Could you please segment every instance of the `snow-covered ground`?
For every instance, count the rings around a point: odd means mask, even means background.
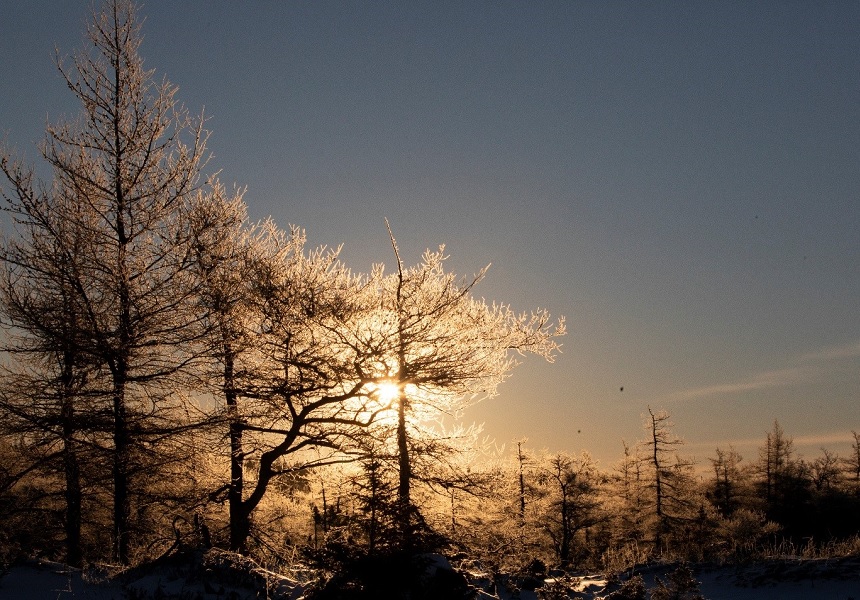
[[[793,559],[774,560],[739,568],[705,569],[695,574],[701,585],[702,594],[709,600],[775,600],[779,599],[794,600],[860,600],[860,557],[830,560],[800,560]]]
[[[119,584],[106,581],[85,581],[80,570],[68,568],[61,564],[43,561],[29,561],[14,567],[0,579],[0,598],[12,600],[64,600],[68,599],[83,600],[111,600],[115,598],[127,598]]]
[[[257,597],[252,585],[243,586],[242,582],[224,583],[225,578],[213,574],[194,577],[180,576],[175,569],[159,569],[135,574],[119,579],[68,568],[60,564],[35,560],[16,565],[0,578],[0,600],[125,600],[165,598],[192,598],[204,600],[250,600]],[[860,557],[827,561],[804,561],[788,559],[740,567],[704,567],[693,570],[706,600],[860,600]],[[560,579],[554,583],[567,582],[577,598],[597,600],[615,589],[602,578],[585,576]],[[269,597],[273,600],[301,600],[303,588],[286,578],[260,570],[254,575],[264,577],[269,583]],[[484,599],[513,600],[514,596],[502,585],[495,585],[488,579],[470,578],[481,590],[476,597]],[[665,580],[668,567],[650,567],[641,572],[648,588],[652,587],[655,576]],[[518,600],[538,600],[538,592],[523,589],[519,591]]]
[[[114,577],[92,571],[85,572],[52,562],[32,560],[15,566],[0,578],[0,600],[167,600],[175,598],[185,600],[258,600],[261,587],[268,589],[271,600],[297,600],[303,593],[303,587],[286,577],[258,568],[237,577],[229,565],[208,564],[205,570],[196,565],[190,567],[163,566],[133,570]]]

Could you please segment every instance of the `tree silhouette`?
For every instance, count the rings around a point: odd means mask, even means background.
[[[562,453],[553,455],[546,459],[543,466],[543,478],[548,491],[550,505],[545,516],[545,527],[553,541],[557,556],[562,565],[569,566],[574,558],[574,550],[575,536],[581,531],[586,532],[604,519],[601,509],[598,495],[600,484],[598,473],[591,457],[584,451],[578,459]]]
[[[128,0],[107,0],[102,11],[94,15],[87,30],[87,49],[74,56],[70,67],[59,63],[67,85],[83,106],[80,120],[48,126],[42,156],[54,170],[53,186],[36,185],[30,173],[4,157],[3,168],[12,188],[11,210],[34,225],[54,242],[76,314],[74,323],[79,335],[69,337],[75,353],[103,370],[111,420],[110,440],[112,457],[114,559],[128,563],[133,477],[143,465],[135,465],[143,438],[160,439],[173,424],[167,414],[177,401],[167,388],[193,359],[197,333],[186,215],[198,184],[204,158],[206,134],[200,120],[191,119],[175,100],[176,89],[166,81],[156,82],[153,71],[144,69],[138,50],[141,39],[135,6]]]
[[[492,396],[517,362],[511,353],[532,353],[551,361],[559,348],[556,338],[564,334],[563,319],[553,324],[545,311],[517,315],[506,305],[497,304],[489,305],[473,296],[472,291],[486,273],[486,268],[472,279],[459,281],[455,275],[444,271],[444,246],[436,252],[426,251],[419,265],[408,269],[404,266],[393,234],[389,226],[390,238],[397,262],[397,272],[387,276],[377,273],[378,301],[372,323],[373,335],[355,338],[371,361],[364,368],[396,385],[396,449],[399,476],[398,485],[399,521],[402,534],[408,539],[415,508],[411,500],[411,485],[416,476],[414,472],[415,461],[411,439],[426,446],[434,437],[433,431],[420,425],[422,420],[440,414],[455,414],[468,402]],[[436,441],[440,442],[442,436],[435,434]]]
[[[644,428],[649,436],[643,444],[647,449],[647,460],[649,475],[648,488],[651,492],[653,514],[655,518],[654,537],[655,549],[660,550],[665,537],[672,529],[674,524],[689,517],[692,506],[690,495],[694,491],[689,471],[691,463],[680,458],[677,453],[677,449],[683,442],[672,433],[670,417],[666,411],[655,412],[648,406],[648,414],[645,418]]]
[[[729,517],[739,506],[739,489],[743,477],[739,465],[743,457],[730,445],[728,450],[716,448],[716,458],[710,459],[714,472],[714,481],[711,494],[712,502],[724,517]]]
[[[356,331],[368,318],[368,301],[376,293],[367,277],[352,274],[338,259],[338,250],[318,249],[306,252],[304,233],[294,228],[289,235],[274,231],[256,238],[242,273],[244,304],[240,310],[222,317],[234,333],[221,337],[221,358],[224,368],[223,388],[230,431],[231,479],[229,487],[231,549],[244,552],[251,527],[251,516],[276,478],[298,471],[354,460],[361,453],[357,448],[366,430],[383,408],[375,399],[374,385],[379,377],[361,367],[368,359],[348,332]],[[242,462],[252,456],[257,467],[254,481],[249,481]],[[254,340],[249,346],[239,340]]]
[[[4,196],[12,210],[18,237],[4,240],[0,254],[3,269],[0,281],[0,311],[7,336],[6,349],[13,361],[3,367],[3,388],[0,397],[4,433],[26,441],[25,445],[50,447],[55,439],[60,445],[59,452],[41,456],[34,462],[19,466],[19,474],[12,474],[6,486],[16,483],[23,476],[39,466],[61,471],[64,477],[66,560],[74,566],[82,562],[81,535],[82,502],[81,463],[83,452],[81,431],[94,426],[94,405],[87,397],[88,382],[97,368],[80,349],[79,327],[83,314],[68,274],[70,270],[69,257],[63,244],[58,243],[57,236],[73,247],[84,241],[82,236],[65,222],[57,204],[68,202],[68,198],[48,198],[32,191],[32,175],[3,157],[2,168],[10,180],[19,184],[14,186],[17,197]]]

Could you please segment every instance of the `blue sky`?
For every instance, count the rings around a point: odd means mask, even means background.
[[[390,219],[406,262],[416,262],[424,249],[445,242],[452,270],[468,276],[490,262],[494,264],[477,292],[522,310],[541,306],[569,320],[564,352],[552,366],[528,359],[502,387],[500,396],[467,412],[501,443],[525,436],[534,448],[575,451],[588,448],[606,467],[620,456],[622,442],[641,438],[641,415],[648,406],[669,410],[688,451],[704,462],[716,446],[733,442],[750,462],[775,418],[805,456],[814,457],[822,445],[844,454],[851,430],[860,426],[860,2],[230,2],[222,0],[152,1],[143,4],[145,64],[178,85],[180,101],[209,117],[211,165],[225,182],[246,186],[251,215],[306,227],[311,244],[344,245],[343,259],[358,271],[392,259],[383,218]],[[80,47],[90,2],[0,0],[0,134],[31,160],[47,121],[79,111],[51,63],[54,48],[64,55]]]

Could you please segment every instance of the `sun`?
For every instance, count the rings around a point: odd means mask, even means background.
[[[391,382],[381,382],[383,383],[376,384],[374,392],[379,401],[386,404],[392,402],[398,398],[400,394],[399,386],[395,383]]]

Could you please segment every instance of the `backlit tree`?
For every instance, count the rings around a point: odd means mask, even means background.
[[[649,407],[643,426],[648,438],[642,442],[645,464],[646,488],[649,492],[650,508],[654,521],[654,548],[661,552],[665,537],[685,521],[689,521],[694,517],[697,504],[694,497],[695,489],[690,469],[692,462],[680,458],[676,450],[683,442],[673,432],[669,414],[665,411],[655,412]]]
[[[553,541],[556,555],[562,565],[569,566],[575,557],[577,535],[582,532],[585,538],[580,541],[585,550],[583,554],[588,552],[588,530],[603,521],[605,517],[598,494],[601,486],[601,478],[591,457],[587,452],[583,452],[578,458],[562,453],[555,454],[545,458],[542,467],[542,481],[546,490],[549,504],[544,515],[544,526]]]
[[[86,32],[87,48],[73,57],[70,66],[59,64],[68,87],[82,104],[80,119],[49,126],[41,154],[54,171],[52,186],[37,184],[30,173],[4,156],[3,169],[11,185],[11,210],[23,220],[35,223],[52,240],[63,267],[63,280],[75,310],[74,352],[106,374],[102,386],[111,418],[109,437],[112,475],[114,558],[126,564],[129,560],[134,477],[143,466],[140,462],[175,423],[176,396],[170,389],[195,356],[197,314],[186,214],[199,184],[206,138],[201,119],[192,119],[175,99],[176,88],[144,67],[138,52],[141,38],[135,7],[129,0],[108,0],[101,11],[94,15]],[[145,438],[150,449],[142,453]]]
[[[552,361],[560,347],[556,339],[565,333],[563,319],[553,323],[545,310],[518,315],[508,305],[487,303],[473,295],[473,289],[484,277],[486,268],[471,279],[461,279],[444,270],[444,246],[435,252],[426,251],[418,265],[408,268],[402,263],[396,241],[388,228],[397,263],[397,271],[389,275],[376,274],[377,299],[374,316],[365,335],[354,336],[367,360],[362,369],[382,377],[393,391],[391,401],[395,414],[395,438],[398,473],[399,524],[403,535],[408,536],[415,511],[411,499],[411,483],[421,475],[415,472],[416,463],[431,439],[440,444],[446,435],[427,423],[441,415],[455,415],[469,403],[495,395],[498,386],[518,363],[515,356],[531,353]]]
[[[230,548],[245,551],[252,524],[251,517],[276,479],[315,468],[353,460],[365,431],[383,408],[377,403],[374,383],[380,376],[363,370],[364,350],[357,347],[348,334],[368,319],[367,306],[372,293],[366,276],[355,275],[339,261],[337,249],[304,250],[305,234],[296,228],[288,234],[266,227],[261,235],[253,235],[241,267],[225,262],[226,269],[210,294],[210,301],[222,305],[221,315],[212,315],[220,324],[214,330],[218,348],[214,353],[223,366],[221,381],[229,425],[231,476],[227,494],[230,506]],[[256,467],[253,478],[243,466],[251,459]],[[234,300],[217,299],[217,295],[229,289]]]

